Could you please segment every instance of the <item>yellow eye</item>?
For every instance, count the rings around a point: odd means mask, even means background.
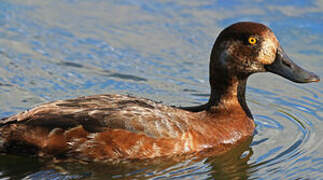
[[[257,40],[256,39],[255,37],[249,37],[248,42],[253,45],[255,44]]]

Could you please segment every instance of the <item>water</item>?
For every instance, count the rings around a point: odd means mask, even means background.
[[[0,0],[0,117],[11,115],[41,103],[84,95],[107,93],[119,93],[140,96],[175,105],[192,105],[206,103],[209,94],[208,73],[209,54],[214,41],[220,31],[231,23],[248,20],[260,22],[270,26],[278,37],[289,56],[297,63],[323,77],[322,64],[323,6],[323,0],[295,1],[253,1],[234,0],[213,2],[195,0],[169,1],[149,1],[133,0],[105,1],[101,0],[85,1],[74,0],[54,1],[35,0],[23,1]],[[203,156],[180,159],[157,159],[152,161],[128,162],[113,164],[50,163],[43,160],[18,156],[0,155],[0,179],[102,179],[106,178],[123,179],[129,178],[180,179],[323,179],[323,103],[322,99],[323,87],[322,83],[304,84],[295,84],[272,74],[256,74],[249,79],[247,93],[248,104],[254,115],[257,126],[255,135],[250,145],[241,145],[221,157]]]

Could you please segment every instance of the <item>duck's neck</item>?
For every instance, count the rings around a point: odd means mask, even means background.
[[[252,115],[247,105],[245,97],[246,84],[247,80],[247,76],[240,77],[232,76],[228,73],[217,71],[217,73],[210,76],[211,94],[209,101],[207,104],[207,111],[213,113],[222,112],[226,112],[230,113],[240,111],[238,110],[243,110],[249,118],[252,118]]]

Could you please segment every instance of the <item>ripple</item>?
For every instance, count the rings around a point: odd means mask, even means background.
[[[113,73],[108,76],[113,77],[115,77],[121,79],[127,80],[140,81],[147,81],[147,79],[140,77],[132,75],[126,74],[117,73]]]
[[[72,62],[62,62],[58,63],[58,65],[67,66],[73,67],[76,68],[81,68],[85,67],[81,64]]]
[[[84,176],[78,175],[68,175],[56,172],[55,170],[43,170],[45,171],[40,171],[29,175],[21,179],[26,180],[37,180],[41,179],[52,180],[70,180],[81,179],[86,177],[90,175],[82,175]]]
[[[311,151],[316,151],[315,147],[311,146],[313,139],[314,139],[313,134],[315,132],[314,123],[307,118],[315,116],[315,109],[319,108],[314,104],[310,104],[296,98],[280,98],[276,97],[274,102],[280,105],[274,107],[281,107],[275,111],[272,117],[261,115],[256,115],[257,132],[262,132],[255,135],[260,136],[260,140],[254,142],[251,146],[264,146],[264,140],[266,144],[271,144],[270,148],[265,150],[263,154],[255,158],[250,169],[254,169],[256,177],[260,177],[265,174],[271,174],[278,177],[298,177],[299,174],[289,172],[294,168],[299,167],[298,161],[302,161],[299,159],[312,159],[312,157],[308,155]],[[278,129],[277,134],[272,134],[268,129]],[[280,166],[289,166],[289,168],[282,170]],[[315,148],[310,151],[307,150],[308,146]],[[304,169],[304,172],[313,171],[310,169]],[[271,137],[268,139],[264,138],[266,137]],[[266,171],[262,171],[262,169],[266,169]],[[288,138],[288,141],[283,140]],[[282,124],[279,122],[286,122]]]

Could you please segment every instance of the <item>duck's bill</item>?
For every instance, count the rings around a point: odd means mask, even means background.
[[[287,55],[281,47],[279,47],[276,54],[276,58],[275,60],[272,64],[268,65],[265,66],[266,70],[273,73],[277,74],[290,80],[294,82],[301,83],[317,82],[321,80],[320,79],[317,75],[302,68],[295,64]]]

